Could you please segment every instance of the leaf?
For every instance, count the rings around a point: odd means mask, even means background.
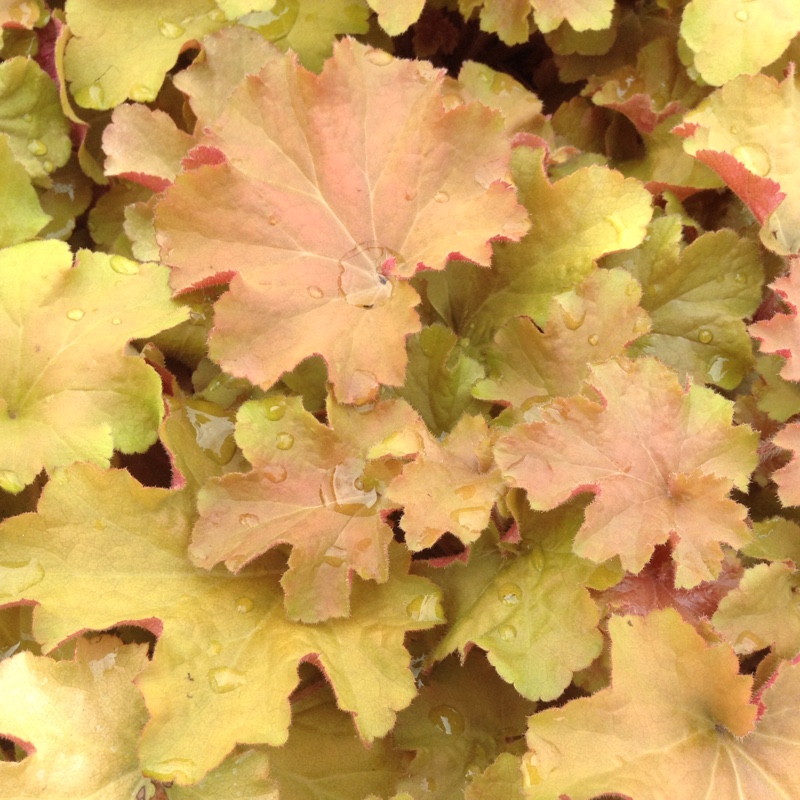
[[[800,449],[800,423],[790,423],[783,427],[773,438],[773,443],[779,447],[793,452],[793,457],[789,464],[778,469],[773,475],[773,479],[778,487],[778,494],[784,506],[793,506],[800,505],[800,461],[798,461],[797,454]]]
[[[743,548],[743,553],[752,558],[773,561],[790,561],[796,565],[800,565],[800,526],[796,523],[781,517],[775,516],[753,524],[754,540]]]
[[[282,747],[269,750],[271,772],[280,788],[280,800],[361,800],[371,793],[391,795],[408,757],[394,746],[390,736],[366,746],[356,735],[351,720],[336,707],[335,699],[327,686],[315,686],[292,703],[292,724],[288,741]]]
[[[7,60],[0,64],[0,135],[5,134],[12,152],[17,161],[24,165],[29,175],[34,178],[45,178],[57,168],[64,165],[69,158],[72,148],[69,136],[69,124],[62,111],[59,102],[58,91],[53,81],[34,60],[19,56]]]
[[[756,322],[749,326],[749,334],[761,342],[761,352],[775,353],[785,358],[785,363],[780,372],[781,377],[789,381],[800,382],[800,359],[795,360],[794,353],[800,346],[800,323],[797,318],[797,310],[800,305],[800,267],[793,258],[789,274],[775,280],[772,287],[776,294],[785,299],[790,313],[777,313],[772,318]]]
[[[423,266],[440,270],[453,253],[488,265],[492,237],[520,238],[527,228],[524,209],[516,205],[514,189],[502,181],[510,153],[500,116],[475,103],[443,112],[440,91],[443,76],[425,64],[391,59],[388,53],[343,40],[319,77],[300,70],[292,60],[275,52],[258,76],[247,77],[202,142],[224,154],[226,162],[201,167],[178,177],[156,208],[155,223],[163,258],[171,267],[175,289],[230,280],[230,290],[217,303],[209,354],[228,372],[267,389],[302,360],[316,352],[327,360],[329,377],[341,402],[366,403],[375,398],[379,384],[401,385],[405,370],[405,336],[418,330],[417,296],[405,280]]]
[[[473,643],[486,651],[489,660],[501,677],[529,699],[553,700],[570,684],[574,672],[588,666],[602,650],[602,637],[598,629],[600,614],[586,587],[598,567],[572,553],[572,540],[582,521],[582,506],[576,502],[552,512],[536,513],[524,509],[524,499],[510,500],[518,520],[522,541],[519,556],[504,558],[483,539],[471,548],[468,564],[455,562],[445,570],[432,570],[427,573],[443,587],[447,614],[451,627],[434,652],[435,659],[441,659],[457,648],[464,658]]]
[[[158,94],[167,71],[173,67],[179,54],[191,42],[200,39],[225,24],[225,15],[212,0],[172,0],[167,8],[157,0],[142,0],[122,6],[112,0],[69,0],[66,19],[72,35],[67,44],[64,59],[65,78],[69,82],[72,95],[79,106],[90,109],[111,109],[129,98],[142,103],[153,101]]]
[[[404,32],[418,20],[425,4],[423,0],[368,0],[370,6],[378,15],[378,21],[385,32],[392,36],[396,36]]]
[[[386,497],[405,508],[401,523],[407,545],[411,551],[418,551],[432,546],[440,536],[449,531],[466,544],[474,542],[488,525],[491,511],[502,487],[502,482],[491,453],[492,439],[485,419],[480,416],[464,416],[450,433],[442,441],[428,440],[422,453],[413,461],[405,465],[401,474],[392,480],[386,491]]]
[[[742,318],[751,315],[760,304],[763,270],[757,246],[728,229],[703,234],[685,248],[681,247],[682,222],[676,214],[654,220],[647,242],[634,252],[610,258],[608,263],[625,267],[643,286],[642,306],[652,319],[652,331],[632,346],[630,354],[643,353],[654,355],[681,375],[689,375],[697,382],[710,382],[727,389],[734,389],[753,366],[752,345]]]
[[[497,33],[506,44],[517,44],[528,40],[529,34],[524,18],[532,6],[534,21],[541,32],[546,33],[555,30],[564,20],[576,31],[607,29],[611,24],[614,0],[514,0],[510,3],[503,0],[459,0],[460,9],[466,16],[475,8],[481,6],[481,29]],[[521,15],[522,19],[512,25],[511,18]]]
[[[481,399],[505,402],[524,408],[526,402],[540,402],[554,396],[567,396],[578,393],[587,374],[589,365],[621,354],[625,345],[649,330],[648,317],[639,306],[642,291],[633,279],[621,270],[596,270],[573,290],[554,297],[541,332],[527,317],[513,317],[496,335],[487,357],[493,377],[478,382],[472,394]]]
[[[600,397],[600,403],[583,396],[554,400],[542,410],[542,421],[516,427],[498,441],[494,455],[505,476],[526,490],[532,508],[542,510],[554,508],[579,492],[592,491],[597,495],[586,511],[586,522],[575,537],[575,553],[599,563],[619,554],[624,569],[638,573],[650,558],[656,545],[671,540],[677,565],[676,586],[689,588],[718,575],[722,558],[720,541],[739,548],[751,537],[744,522],[745,509],[726,496],[732,487],[744,488],[756,463],[756,434],[745,426],[731,427],[732,403],[700,386],[681,387],[671,371],[651,358],[631,362],[620,359],[591,367],[589,383]]]
[[[484,376],[484,370],[480,363],[468,354],[464,345],[452,331],[441,325],[435,324],[410,337],[407,344],[409,362],[404,385],[394,393],[405,399],[418,411],[430,430],[437,435],[449,431],[464,414],[480,412],[485,407],[474,399],[471,391],[478,380]]]
[[[440,275],[425,275],[429,300],[443,319],[474,344],[489,341],[493,332],[512,316],[528,316],[538,323],[544,323],[553,296],[578,286],[595,268],[595,260],[610,252],[636,247],[643,240],[652,211],[650,194],[636,181],[604,167],[594,166],[580,169],[551,185],[544,171],[542,151],[519,146],[514,152],[512,170],[522,201],[531,214],[532,229],[520,243],[497,243],[491,272],[455,261]]]
[[[785,380],[780,376],[780,372],[786,368],[788,361],[779,355],[756,355],[755,374],[753,382],[752,391],[757,403],[758,409],[769,415],[771,419],[783,423],[796,414],[800,413],[800,384]]]
[[[465,19],[469,19],[474,9],[480,8],[480,22],[481,30],[491,33],[497,33],[502,42],[507,45],[520,44],[527,41],[530,35],[529,17],[531,12],[531,0],[459,0],[459,8]]]
[[[409,557],[395,547],[390,568],[391,580],[382,587],[353,581],[350,618],[308,626],[287,620],[278,579],[282,559],[266,560],[234,577],[222,569],[209,573],[192,566],[185,556],[194,508],[189,494],[143,487],[125,472],[78,465],[56,472],[44,490],[37,513],[14,517],[1,525],[0,560],[5,566],[6,604],[25,600],[39,603],[34,615],[34,633],[46,651],[79,631],[135,622],[160,634],[153,659],[137,679],[151,716],[142,736],[139,753],[144,772],[160,782],[195,783],[222,760],[237,742],[278,746],[285,743],[290,720],[289,696],[298,683],[297,665],[310,658],[319,664],[334,688],[340,708],[353,714],[358,733],[367,743],[386,734],[394,724],[395,712],[409,704],[416,692],[403,642],[405,631],[430,628],[443,621],[439,590],[426,579],[408,575]],[[198,747],[197,731],[203,731],[202,747]]]
[[[798,670],[795,666],[782,669],[778,681],[762,697],[767,710],[756,724],[757,707],[750,702],[751,676],[738,675],[738,662],[728,645],[709,645],[674,610],[668,609],[640,617],[612,617],[609,623],[612,646],[612,687],[535,715],[529,720],[528,751],[522,766],[526,796],[542,800],[555,800],[566,795],[575,800],[588,800],[602,794],[619,794],[649,800],[666,796],[678,798],[715,797],[738,798],[793,796],[798,789],[793,770],[786,769],[798,737],[797,721],[785,713],[797,703]]]
[[[74,661],[57,661],[23,652],[0,663],[0,686],[4,699],[0,712],[0,732],[22,743],[31,751],[21,763],[0,763],[0,790],[5,797],[23,800],[46,797],[55,800],[91,800],[101,797],[133,797],[142,780],[136,749],[139,734],[147,719],[144,703],[131,680],[147,663],[147,647],[140,645],[123,645],[114,637],[106,636],[90,641],[78,638]]]
[[[792,75],[780,83],[765,75],[736,77],[715,92],[684,118],[684,124],[675,131],[686,137],[684,149],[717,172],[725,182],[742,200],[762,226],[761,241],[768,248],[781,255],[796,253],[800,247],[800,221],[800,190],[793,137],[798,123],[797,91]]]
[[[397,747],[404,751],[415,750],[415,756],[398,786],[413,795],[415,791],[432,800],[446,800],[463,795],[464,788],[501,752],[513,746],[525,732],[527,716],[534,711],[535,705],[521,698],[509,685],[500,680],[485,659],[476,654],[460,666],[456,658],[450,658],[435,667],[431,674],[425,676],[418,696],[410,707],[399,713],[394,738]],[[481,692],[475,693],[475,686],[481,686]]]
[[[790,0],[764,0],[753,8],[748,7],[747,1],[733,4],[724,0],[691,0],[683,11],[681,22],[681,36],[694,55],[694,66],[705,82],[719,86],[743,74],[753,75],[777,59],[800,29],[800,9]]]
[[[503,753],[479,776],[474,780],[465,793],[465,800],[524,800],[525,796],[522,785],[521,768],[521,759],[508,753]]]
[[[772,647],[775,654],[784,660],[794,658],[800,651],[800,610],[798,606],[797,593],[800,589],[800,576],[793,567],[784,563],[777,562],[770,564],[758,564],[747,570],[738,586],[722,599],[718,608],[712,619],[712,623],[731,645],[737,655],[747,655],[768,646]]]
[[[37,194],[23,165],[15,160],[7,135],[0,135],[0,172],[3,176],[4,211],[0,221],[0,247],[18,244],[26,240],[34,238],[52,218],[43,211]]]
[[[193,531],[190,554],[196,565],[209,568],[223,560],[234,571],[283,542],[292,545],[289,568],[282,580],[290,618],[311,623],[348,614],[352,572],[382,584],[388,577],[387,547],[393,533],[384,516],[393,506],[383,499],[385,483],[380,471],[366,462],[368,448],[411,429],[415,449],[422,445],[419,433],[413,438],[413,428],[424,429],[411,408],[402,401],[389,401],[364,414],[342,434],[320,423],[303,409],[301,399],[273,396],[243,404],[237,416],[236,439],[254,470],[245,474],[234,473],[209,480],[198,494],[199,519]],[[347,411],[342,411],[343,428],[347,425]],[[332,408],[328,416],[335,421],[337,412]]]
[[[270,775],[269,759],[266,753],[256,750],[246,750],[242,752],[235,752],[217,768],[196,785],[191,787],[171,786],[168,791],[168,800],[227,800],[232,797],[238,800],[280,800],[275,780]]]
[[[122,257],[79,251],[73,268],[69,246],[59,241],[25,243],[0,251],[0,339],[7,361],[0,380],[0,435],[6,445],[0,467],[0,488],[17,493],[43,469],[48,471],[80,460],[108,466],[113,451],[141,452],[154,442],[163,409],[159,376],[139,358],[125,354],[126,344],[133,338],[146,336],[183,321],[186,313],[170,300],[164,268],[154,264],[140,264]]]

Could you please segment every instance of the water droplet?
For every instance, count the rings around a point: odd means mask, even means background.
[[[262,471],[266,478],[273,483],[281,483],[287,478],[287,472],[286,468],[279,464],[271,464],[262,468]]]
[[[771,161],[769,155],[764,147],[757,143],[747,143],[734,148],[732,152],[733,157],[743,164],[743,166],[756,176],[763,177],[769,173],[771,168]]]
[[[406,190],[404,194],[404,197],[406,201],[412,201],[416,196],[416,192],[412,190]]]
[[[43,169],[48,175],[55,171],[55,166],[53,162],[49,160],[45,160],[42,164]]]
[[[30,153],[36,156],[44,156],[48,151],[47,145],[43,141],[39,139],[34,139],[28,142],[27,148]]]
[[[148,776],[160,782],[167,783],[176,782],[180,784],[191,784],[196,782],[201,777],[196,774],[197,770],[197,766],[192,760],[186,759],[170,759],[158,763],[148,769]]]
[[[217,667],[209,670],[207,676],[211,690],[218,694],[226,693],[237,689],[246,683],[246,676],[240,671],[227,667]]]
[[[122,321],[120,318],[116,317],[112,319],[112,325],[116,325],[114,326],[120,325]]]
[[[372,49],[367,52],[366,57],[369,62],[377,66],[386,66],[392,63],[394,59],[393,55],[381,49]]]
[[[532,566],[538,571],[540,571],[544,568],[545,562],[544,551],[539,543],[533,545],[530,552],[531,562]]]
[[[574,314],[562,307],[562,318],[565,325],[568,329],[574,331],[581,327],[586,317],[586,312],[585,308],[581,309]]]
[[[339,557],[325,555],[323,558],[323,562],[334,568],[341,567],[344,563],[344,559]]]
[[[345,460],[329,471],[323,480],[320,489],[320,498],[323,505],[339,513],[351,516],[367,516],[375,513],[378,500],[377,491],[372,487],[367,488],[362,477],[364,461],[354,458]]]
[[[221,653],[222,647],[220,641],[212,640],[209,644],[206,651],[208,655],[213,657],[217,656]]]
[[[154,101],[157,95],[157,91],[146,85],[140,84],[131,88],[129,92],[129,97],[135,101],[141,103],[148,103]]]
[[[431,723],[440,731],[446,735],[459,735],[464,732],[466,725],[464,716],[456,709],[448,705],[443,704],[435,707],[430,710],[428,716]]]
[[[280,450],[285,451],[291,449],[294,443],[294,436],[290,433],[282,432],[277,435],[276,440],[276,447]]]
[[[44,568],[36,558],[27,560],[0,562],[0,597],[18,597],[28,589],[42,581],[45,575]]]
[[[114,255],[110,257],[110,265],[113,270],[119,274],[129,276],[131,276],[139,273],[140,269],[137,263],[120,255]]]
[[[395,251],[377,244],[354,247],[339,260],[340,273],[339,278],[339,291],[350,305],[366,308],[371,308],[383,305],[391,298],[394,288],[394,284],[387,274],[405,263],[404,259]]]
[[[734,274],[734,280],[736,284],[742,285],[747,283],[747,277],[743,272],[738,272]]]
[[[419,595],[409,603],[406,609],[408,616],[415,621],[440,623],[445,621],[444,612],[439,595],[437,594]]]
[[[224,11],[220,8],[216,8],[208,12],[208,16],[211,21],[220,23],[225,22],[227,18]]]
[[[599,342],[599,336],[596,334],[592,334],[588,336],[587,340],[590,346],[596,346]]]
[[[74,321],[78,321],[82,319],[85,315],[85,311],[80,308],[72,308],[66,312],[66,316],[69,320]]]
[[[286,403],[284,398],[269,398],[265,401],[267,405],[265,414],[268,420],[273,421],[278,421],[284,417],[286,409]]]
[[[219,404],[208,401],[191,399],[185,402],[184,409],[187,418],[194,430],[197,444],[205,456],[219,465],[224,465],[230,462],[236,451],[236,445],[234,437],[235,424],[233,414],[225,411]]]
[[[479,488],[479,484],[474,483],[470,483],[457,488],[456,487],[455,493],[462,499],[467,500],[474,496],[476,492]]]
[[[730,132],[733,136],[737,136],[739,134],[739,130],[738,126],[734,125],[733,124],[730,128]]]
[[[87,108],[94,108],[98,109],[103,107],[105,98],[103,88],[99,82],[95,82],[90,85],[82,88],[74,93],[75,100],[80,105]]]
[[[707,329],[701,329],[698,334],[698,340],[704,344],[708,344],[712,342],[714,337],[712,332]]]
[[[259,524],[260,521],[257,515],[250,513],[244,513],[239,515],[239,524],[244,527],[253,527]]]
[[[499,587],[497,593],[498,597],[503,604],[510,606],[516,605],[520,602],[523,593],[521,588],[517,584],[511,583],[506,583]]]
[[[497,628],[497,634],[501,640],[508,642],[509,641],[513,641],[517,635],[517,631],[515,627],[511,625],[502,625]]]
[[[254,602],[251,598],[243,596],[239,598],[236,602],[236,608],[237,612],[244,614],[248,613],[253,610],[254,606]]]
[[[420,788],[424,793],[431,794],[435,792],[437,787],[437,784],[434,778],[430,777],[424,777],[420,782]]]
[[[738,9],[734,15],[736,20],[743,23],[748,21],[749,16],[747,11],[743,9]]]
[[[164,38],[171,39],[177,39],[185,33],[185,28],[162,17],[158,18],[158,28],[159,32]]]
[[[309,286],[307,289],[308,295],[314,299],[319,299],[323,297],[323,292],[321,288],[317,286]]]
[[[272,213],[268,215],[267,221],[270,226],[277,226],[280,221],[280,216],[276,213]]]
[[[766,646],[761,637],[749,630],[744,630],[737,637],[734,644],[734,649],[737,654],[748,653],[754,652],[763,648]]]
[[[489,509],[482,507],[475,506],[458,509],[450,513],[450,518],[460,526],[473,533],[479,533],[488,525]]]
[[[0,469],[0,489],[12,494],[17,494],[23,490],[26,484],[22,481],[17,473],[11,470]]]
[[[445,203],[449,201],[450,197],[449,193],[445,191],[438,191],[434,196],[434,201],[438,203]]]

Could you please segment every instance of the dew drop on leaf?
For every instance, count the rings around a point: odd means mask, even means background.
[[[66,316],[69,320],[74,321],[80,321],[84,317],[85,313],[83,309],[79,308],[73,308],[67,311]]]
[[[264,467],[262,471],[266,478],[273,483],[281,483],[287,478],[287,472],[286,468],[278,464],[271,464]]]
[[[501,625],[497,630],[497,634],[501,640],[508,642],[512,641],[516,638],[517,632],[516,628],[512,625]]]
[[[374,513],[378,500],[377,491],[372,487],[366,488],[362,480],[363,462],[359,459],[348,459],[331,469],[323,479],[320,489],[320,498],[323,505],[339,513],[351,516],[366,516]]]
[[[277,435],[276,440],[276,447],[280,450],[285,451],[291,449],[294,443],[294,437],[291,433],[283,432]]]
[[[208,12],[208,17],[211,21],[216,22],[225,22],[227,18],[224,11],[220,8],[216,8]]]
[[[406,190],[404,194],[404,196],[405,200],[410,202],[411,201],[416,197],[416,192],[412,190]]]
[[[139,265],[133,261],[120,255],[114,255],[110,257],[110,264],[112,269],[119,274],[129,276],[138,274],[140,270]]]
[[[250,513],[244,513],[239,515],[239,524],[244,527],[254,527],[259,524],[260,521],[257,515]]]
[[[479,487],[478,484],[472,483],[456,488],[455,493],[462,499],[467,500],[471,498],[475,494]]]
[[[748,653],[754,652],[765,647],[766,643],[756,634],[748,630],[744,630],[737,637],[734,644],[734,649],[737,654]]]
[[[209,670],[207,674],[208,681],[211,688],[215,693],[220,694],[226,693],[237,689],[246,683],[246,676],[240,671],[227,667],[217,667]]]
[[[562,318],[565,325],[568,329],[574,331],[581,327],[585,319],[586,313],[585,308],[573,315],[566,309],[562,308]]]
[[[734,282],[740,285],[747,283],[747,277],[744,273],[738,272],[734,274]]]
[[[703,329],[699,331],[698,338],[700,342],[704,344],[708,344],[712,342],[714,337],[712,332],[707,329]]]
[[[487,509],[482,507],[475,506],[457,509],[450,513],[450,517],[456,524],[472,532],[481,532],[487,524]]]
[[[277,421],[283,418],[285,414],[286,408],[285,400],[278,398],[279,399],[267,400],[266,417],[271,421]]]
[[[221,653],[222,647],[219,641],[214,640],[210,642],[206,651],[209,656],[217,656]]]
[[[41,582],[45,575],[45,571],[38,559],[33,558],[25,561],[15,562],[0,562],[0,598],[14,596]]]
[[[164,38],[171,39],[177,39],[185,33],[185,29],[180,25],[172,22],[161,16],[158,20],[158,26],[159,32]]]
[[[759,177],[764,177],[771,171],[771,161],[769,155],[764,147],[757,143],[747,143],[734,148],[732,154],[735,159],[742,163],[745,168],[750,172]]]
[[[405,263],[404,259],[396,252],[377,243],[358,245],[346,253],[338,262],[340,270],[339,281],[340,293],[350,305],[366,308],[371,308],[383,305],[391,298],[394,288],[392,281],[386,277],[385,272]]]
[[[236,444],[233,436],[235,425],[231,415],[217,404],[209,401],[191,399],[185,402],[185,413],[194,430],[197,444],[205,456],[217,464],[224,465],[230,462],[236,451]]]
[[[497,593],[498,597],[503,604],[510,606],[516,605],[520,602],[523,593],[521,588],[517,585],[513,583],[506,583],[499,587]]]
[[[47,153],[48,149],[46,144],[42,140],[38,139],[34,139],[28,142],[27,148],[30,153],[36,156],[43,156]]]
[[[590,335],[589,335],[587,340],[590,346],[595,346],[598,344],[599,340],[599,336],[596,334],[592,334]]]
[[[105,99],[103,87],[96,82],[77,91],[74,95],[76,102],[83,107],[92,108],[101,108]]]
[[[15,495],[20,492],[25,488],[25,484],[20,478],[18,474],[12,470],[0,470],[0,489]]]
[[[749,17],[748,12],[743,9],[738,9],[734,15],[736,20],[743,23],[748,21]]]
[[[382,49],[371,49],[366,56],[367,60],[374,65],[379,66],[386,66],[392,63],[394,59],[393,55]]]
[[[121,324],[121,319],[117,317],[116,317],[112,319],[112,325],[114,325],[116,326]]]
[[[458,735],[464,732],[465,726],[465,720],[462,714],[456,709],[448,705],[443,704],[432,708],[429,712],[428,717],[431,723],[439,730],[448,736],[453,735]]]
[[[243,596],[239,598],[236,602],[236,608],[237,612],[244,614],[248,613],[253,610],[254,606],[254,602],[251,598]]]
[[[317,286],[309,286],[307,289],[308,295],[314,299],[321,299],[323,296],[323,292],[321,288]]]
[[[325,555],[323,558],[324,563],[334,568],[341,567],[344,563],[344,559],[338,557]]]
[[[420,783],[420,787],[422,791],[427,794],[432,794],[437,790],[437,785],[435,779],[431,777],[424,777]]]
[[[535,544],[531,549],[530,554],[532,566],[538,571],[541,571],[544,567],[545,561],[543,549],[540,544]]]
[[[450,198],[449,194],[445,191],[438,191],[434,196],[434,201],[438,203],[444,203],[448,202]]]
[[[275,213],[271,213],[267,219],[269,225],[273,227],[278,225],[280,221],[280,216]]]
[[[411,619],[422,622],[444,622],[444,611],[438,594],[419,595],[409,603],[406,608],[406,612]]]
[[[55,170],[55,166],[52,161],[46,160],[42,163],[42,167],[45,172],[49,174]]]

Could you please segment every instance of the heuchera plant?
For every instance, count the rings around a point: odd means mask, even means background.
[[[800,304],[799,7],[795,0],[404,0],[0,0],[0,746],[0,797],[18,800],[589,800],[593,798],[762,800],[800,798]]]

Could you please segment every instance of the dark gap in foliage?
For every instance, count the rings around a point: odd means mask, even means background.
[[[168,488],[172,485],[172,468],[169,455],[159,440],[144,453],[126,454],[116,453],[112,465],[120,468],[127,469],[132,476],[145,486]]]
[[[740,657],[740,673],[754,675],[761,662],[770,652],[769,646],[768,647]]]
[[[412,556],[413,560],[430,560],[442,558],[450,558],[459,555],[465,551],[466,547],[457,537],[447,531],[429,548],[416,552]]]

